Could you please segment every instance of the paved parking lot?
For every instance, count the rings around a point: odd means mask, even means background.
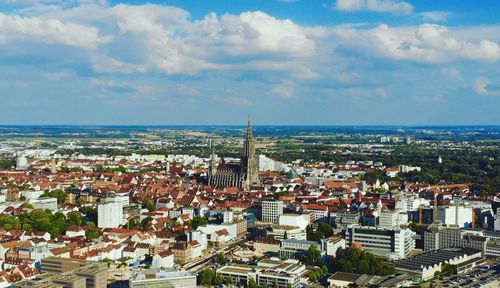
[[[440,287],[453,287],[474,288],[478,288],[487,286],[500,278],[500,264],[492,266],[490,270],[486,271],[480,268],[475,269],[467,274],[457,275],[443,281]]]

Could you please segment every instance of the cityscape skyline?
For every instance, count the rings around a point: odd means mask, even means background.
[[[500,83],[497,76],[500,71],[499,1],[442,1],[438,3],[394,0],[320,1],[240,1],[236,3],[225,1],[62,1],[54,0],[23,1],[0,1],[0,48],[2,52],[0,59],[0,120],[1,124],[106,125],[228,125],[250,113],[258,125],[401,125],[405,126],[436,125],[500,125]]]

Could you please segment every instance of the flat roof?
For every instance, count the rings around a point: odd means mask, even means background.
[[[363,275],[361,274],[352,273],[342,272],[337,272],[328,278],[328,279],[341,281],[354,282],[360,277]]]

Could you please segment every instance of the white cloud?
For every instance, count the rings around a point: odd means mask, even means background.
[[[236,97],[232,96],[234,97],[227,97],[222,99],[222,101],[228,104],[235,105],[244,106],[249,105],[253,104],[251,103],[253,102],[248,99],[240,97]]]
[[[185,84],[178,84],[176,88],[179,93],[186,96],[190,96],[195,97],[193,96],[198,96],[202,93],[196,89]]]
[[[409,3],[404,1],[394,0],[337,0],[335,6],[337,10],[350,12],[359,11],[364,11],[385,12],[397,14],[408,14],[412,12],[413,6]]]
[[[446,27],[434,24],[423,24],[417,27],[410,27],[390,28],[387,24],[383,24],[373,29],[366,30],[344,29],[334,29],[335,36],[338,40],[339,46],[345,49],[365,54],[369,56],[411,61],[435,63],[451,61],[459,59],[489,61],[494,62],[500,60],[500,46],[495,42],[485,39],[475,42],[451,36]]]
[[[438,21],[446,21],[452,15],[450,12],[440,11],[426,11],[428,12],[423,12],[419,14],[423,17],[423,18],[427,20]]]
[[[461,80],[463,79],[459,70],[455,67],[445,67],[441,69],[441,74],[448,77],[456,79]]]
[[[345,87],[347,88],[325,89],[327,94],[333,97],[342,97],[346,96],[356,98],[365,98],[374,97],[383,98],[387,98],[390,96],[385,89],[381,87],[372,88],[356,87]]]
[[[47,73],[44,75],[46,79],[53,81],[59,81],[63,79],[71,76],[71,73],[68,71],[59,71],[61,72]]]
[[[202,21],[197,22],[199,29],[205,33],[206,40],[213,42],[217,42],[228,54],[243,55],[266,53],[272,53],[293,56],[311,56],[315,49],[315,43],[306,37],[300,26],[297,25],[290,20],[280,20],[260,11],[254,12],[245,12],[238,15],[234,15],[226,14],[219,18],[215,13],[208,14]]]
[[[500,95],[500,89],[489,89],[488,86],[490,86],[491,82],[490,78],[485,77],[480,77],[475,80],[474,89],[474,90],[477,94],[484,95],[496,96]]]
[[[0,12],[0,27],[3,27],[0,31],[0,43],[4,42],[30,40],[36,40],[42,42],[54,44],[60,44],[88,49],[96,49],[101,45],[110,42],[111,38],[107,36],[100,36],[99,31],[96,27],[88,26],[67,22],[63,22],[57,19],[46,19],[35,17],[29,17],[25,18],[15,15],[7,15]]]
[[[296,98],[293,87],[289,86],[282,85],[278,85],[274,87],[272,91],[274,94],[278,95],[283,99],[292,99]]]
[[[145,72],[146,70],[146,65],[126,63],[110,57],[103,55],[94,55],[91,60],[94,71],[104,73],[126,73]]]

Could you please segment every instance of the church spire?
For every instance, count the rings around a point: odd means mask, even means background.
[[[247,138],[246,136],[247,139],[252,137],[253,135],[252,126],[250,114],[249,113],[248,118],[247,131],[247,136],[246,134]]]

